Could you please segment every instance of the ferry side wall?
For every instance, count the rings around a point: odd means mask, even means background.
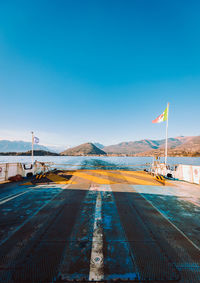
[[[0,182],[7,181],[10,177],[15,176],[18,174],[23,175],[23,173],[22,164],[20,163],[2,163],[4,164],[0,164]]]
[[[178,166],[175,172],[174,177],[177,179],[186,181],[191,183],[200,184],[200,166],[184,165],[178,165]]]

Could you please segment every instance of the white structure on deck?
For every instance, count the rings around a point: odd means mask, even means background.
[[[151,168],[151,173],[155,174],[156,175],[162,175],[167,177],[171,177],[176,179],[186,181],[191,183],[200,184],[200,166],[188,165],[178,164],[180,165],[167,165],[158,161],[154,161]]]
[[[23,177],[27,177],[31,176],[48,171],[49,166],[48,165],[47,163],[43,163],[39,162],[36,161],[32,166],[32,164],[14,163],[4,163],[0,164],[0,182],[6,181],[11,177],[18,175],[18,174],[22,176]]]

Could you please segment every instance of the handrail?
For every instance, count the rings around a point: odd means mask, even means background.
[[[151,165],[151,163],[141,164],[136,164],[132,165],[128,164],[120,164],[116,165],[118,164],[108,165],[96,165],[84,164],[86,165],[82,164],[59,164],[55,163],[51,165],[60,166],[73,166],[78,167],[76,166],[95,167],[114,167],[114,166],[118,167],[121,166],[119,167],[125,166],[123,167],[132,166],[136,166],[134,167],[143,166],[147,166]]]

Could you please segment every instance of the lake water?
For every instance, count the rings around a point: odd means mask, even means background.
[[[33,159],[42,162],[52,162],[56,164],[56,168],[64,169],[64,168],[68,169],[72,169],[85,168],[92,169],[96,167],[104,166],[108,169],[112,169],[116,166],[119,168],[126,169],[130,168],[132,170],[144,169],[147,163],[152,163],[153,160],[152,157],[99,157],[95,156],[89,157],[90,156],[85,157],[59,156],[37,156]],[[168,163],[172,165],[176,164],[199,165],[200,167],[200,157],[168,157]],[[0,156],[0,163],[17,163],[15,162],[24,163],[31,163],[31,156]],[[164,158],[161,158],[161,161],[164,162]]]

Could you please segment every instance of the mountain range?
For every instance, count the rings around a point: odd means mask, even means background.
[[[144,153],[145,157],[147,154],[151,155],[155,153],[160,153],[161,155],[164,151],[165,145],[165,139],[159,140],[155,140],[146,139],[138,141],[123,142],[115,145],[106,146],[102,149],[107,153],[110,154],[120,154],[137,155],[135,154],[143,155]],[[168,148],[170,153],[172,154],[177,153],[177,154],[188,153],[194,154],[199,152],[200,154],[200,136],[192,136],[186,137],[180,136],[182,137],[170,138],[168,140]]]
[[[32,146],[32,144],[31,142],[19,141],[1,140],[0,141],[0,152],[25,152],[31,150]],[[35,144],[34,147],[35,150],[42,150],[49,151],[49,148],[45,146],[37,144]]]
[[[142,139],[144,140],[135,141],[123,142],[113,145],[105,146],[99,143],[87,143],[74,147],[68,149],[59,153],[62,155],[119,155],[148,156],[155,155],[164,155],[165,139],[159,140]],[[200,136],[180,136],[182,137],[168,138],[168,151],[169,155],[174,156],[200,156]],[[31,142],[18,141],[0,140],[0,152],[25,152],[31,149]],[[35,144],[34,147],[35,150],[52,151],[52,147]],[[53,150],[54,152],[57,150]]]
[[[97,143],[93,144],[89,143],[83,144],[76,147],[71,148],[61,153],[63,155],[105,155],[105,154],[109,155],[146,156],[151,156],[155,155],[164,156],[165,152],[165,139],[159,140],[155,140],[146,139],[138,141],[123,142],[115,145],[105,146]],[[200,136],[192,136],[188,137],[180,136],[182,137],[170,138],[168,140],[168,156],[200,156]],[[97,152],[97,146],[101,147],[101,152]],[[95,146],[95,152],[93,150]]]

